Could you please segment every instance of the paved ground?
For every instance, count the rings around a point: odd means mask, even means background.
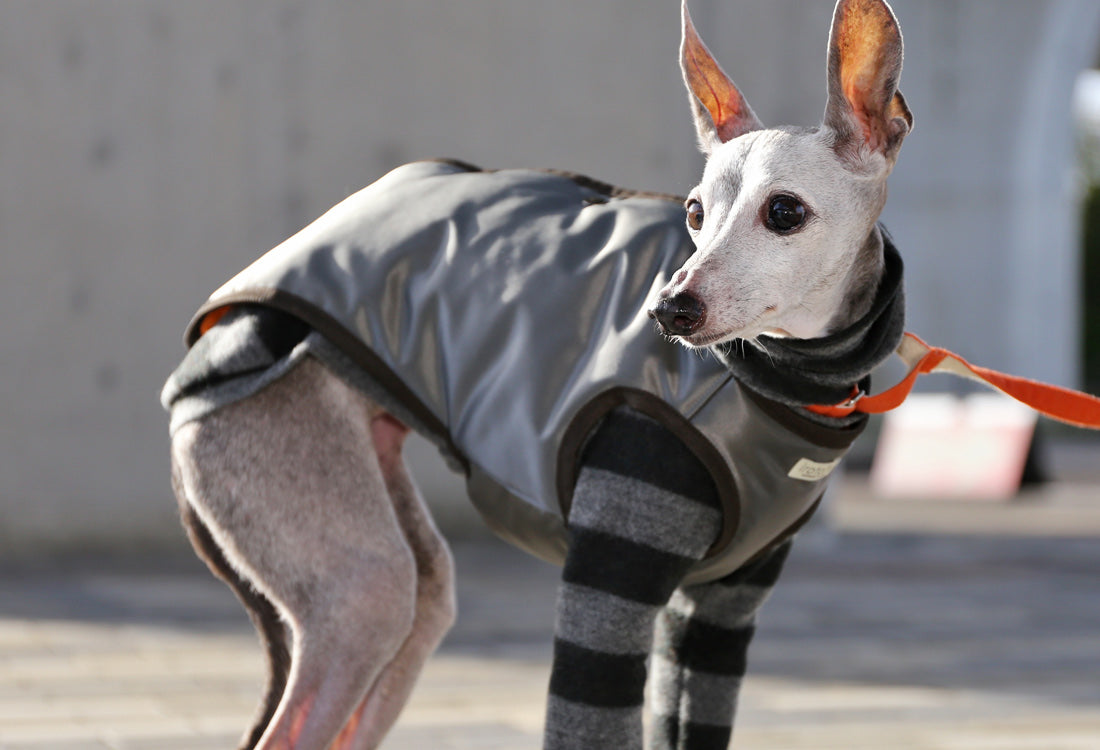
[[[1100,750],[1100,484],[1058,484],[1011,506],[936,504],[887,505],[869,500],[863,485],[852,481],[834,511],[838,532],[813,531],[796,552],[780,589],[767,607],[752,658],[733,747],[749,749],[938,750]],[[246,620],[222,587],[189,562],[149,565],[88,560],[61,568],[0,572],[0,747],[4,750],[171,750],[231,747],[255,705],[261,660]],[[508,750],[538,747],[556,571],[492,541],[458,544],[461,620],[424,675],[413,702],[387,745],[395,750],[478,748]]]

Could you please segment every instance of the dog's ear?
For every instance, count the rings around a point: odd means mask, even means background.
[[[883,154],[891,165],[895,161],[903,139],[912,130],[913,118],[898,87],[902,67],[903,47],[901,32],[893,12],[883,0],[839,0],[834,11],[828,54],[828,101],[823,124],[835,132],[837,153],[859,165],[865,149]]]
[[[687,7],[687,0],[682,1],[682,18],[681,67],[685,83],[689,92],[700,147],[703,152],[708,155],[719,145],[750,131],[762,129],[762,125],[732,81],[722,70],[697,33]]]

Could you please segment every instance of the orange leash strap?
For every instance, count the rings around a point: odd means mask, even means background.
[[[847,401],[833,406],[813,405],[805,408],[822,416],[841,417],[857,412],[866,413],[882,413],[898,407],[909,394],[919,375],[935,372],[945,372],[981,382],[994,388],[1049,417],[1079,427],[1100,429],[1100,398],[1069,389],[1007,374],[971,364],[961,357],[945,349],[930,346],[913,334],[906,333],[896,352],[910,367],[908,374],[898,384],[876,395],[855,394]]]

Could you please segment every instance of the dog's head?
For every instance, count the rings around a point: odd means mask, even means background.
[[[882,267],[881,239],[874,225],[886,200],[886,181],[913,119],[897,86],[902,66],[902,37],[894,15],[884,0],[838,0],[829,40],[827,73],[828,97],[823,123],[815,129],[765,128],[698,36],[684,1],[681,64],[693,109],[700,148],[708,156],[703,178],[686,200],[686,220],[697,250],[661,292],[651,312],[666,333],[694,348],[767,334],[811,338],[830,333],[861,314],[868,308]]]

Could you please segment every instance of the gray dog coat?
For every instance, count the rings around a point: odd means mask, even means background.
[[[290,314],[321,335],[370,380],[386,408],[444,448],[465,471],[469,497],[495,533],[544,559],[560,563],[566,551],[566,523],[583,444],[609,411],[624,404],[658,421],[684,443],[709,471],[723,504],[723,530],[707,557],[688,575],[689,584],[721,578],[790,534],[815,509],[830,473],[865,423],[831,426],[807,420],[789,407],[750,391],[711,353],[690,350],[658,335],[646,312],[658,292],[693,251],[680,198],[622,191],[585,178],[532,170],[483,171],[453,162],[418,162],[398,168],[342,202],[219,288],[198,311],[185,336],[192,346],[226,309],[257,304]]]

